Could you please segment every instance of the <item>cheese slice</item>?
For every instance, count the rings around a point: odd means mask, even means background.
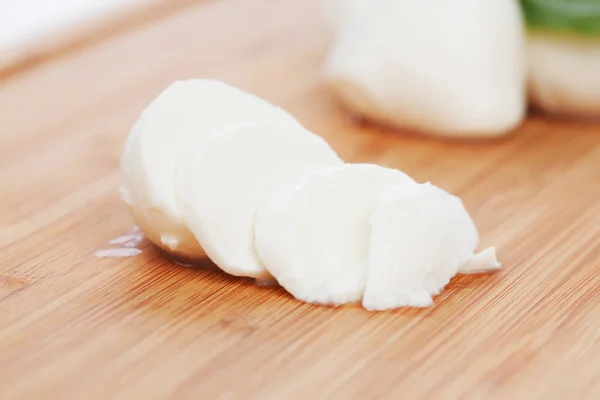
[[[195,140],[232,125],[256,121],[282,121],[295,127],[299,123],[287,112],[253,95],[214,80],[195,79],[175,82],[154,100],[142,113],[129,134],[121,160],[122,183],[121,195],[137,224],[151,241],[168,252],[191,259],[200,258],[205,254],[183,221],[174,192],[175,167],[185,149]]]
[[[365,292],[362,305],[368,310],[381,310],[405,306],[425,307],[433,304],[432,296],[440,293],[453,276],[457,274],[462,267],[463,271],[480,272],[492,267],[488,261],[491,255],[486,251],[480,257],[472,256],[479,240],[476,228],[460,199],[429,183],[395,187],[385,190],[376,203],[371,219],[371,228],[369,268]]]
[[[233,275],[261,278],[270,276],[257,257],[254,245],[254,219],[257,208],[271,193],[275,187],[289,180],[293,180],[315,171],[343,163],[327,143],[320,137],[299,126],[285,122],[258,122],[234,126],[192,144],[179,162],[175,182],[175,190],[184,221],[212,261],[224,271]]]
[[[400,171],[369,164],[348,164],[317,172],[279,187],[259,209],[255,223],[255,245],[259,256],[264,265],[285,289],[297,298],[306,302],[335,305],[360,301],[363,295],[368,270],[369,246],[371,231],[369,220],[375,201],[384,189],[391,186],[416,184],[412,179]]]

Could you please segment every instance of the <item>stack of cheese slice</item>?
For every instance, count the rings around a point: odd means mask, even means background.
[[[427,306],[456,273],[484,272],[500,268],[493,248],[474,254],[478,241],[477,230],[459,199],[429,184],[419,184],[400,171],[369,164],[345,164],[323,139],[301,126],[290,114],[254,96],[216,81],[192,80],[174,83],[145,109],[129,135],[121,161],[123,183],[121,194],[136,222],[152,242],[170,253],[194,259],[207,255],[219,268],[232,275],[266,279],[273,277],[297,299],[320,304],[341,304],[361,301],[367,309],[384,309],[405,306]]]

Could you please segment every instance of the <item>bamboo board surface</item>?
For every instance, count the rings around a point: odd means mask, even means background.
[[[600,399],[600,126],[532,117],[508,138],[484,143],[443,142],[353,123],[323,89],[318,73],[330,38],[314,1],[225,0],[192,4],[151,21],[1,78],[0,87],[0,399],[251,399],[376,399]],[[462,197],[479,228],[483,246],[496,244],[505,269],[499,274],[456,277],[430,308],[369,313],[358,307],[327,308],[300,303],[280,289],[255,288],[251,281],[169,263],[144,241],[141,255],[129,258],[97,258],[93,253],[112,246],[106,243],[132,229],[132,222],[117,193],[119,156],[129,129],[143,107],[173,80],[193,77],[214,77],[253,92],[290,110],[301,122],[327,139],[346,161],[373,162],[402,169],[420,181],[430,181]]]

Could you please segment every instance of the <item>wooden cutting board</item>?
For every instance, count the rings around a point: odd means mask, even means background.
[[[508,138],[482,143],[445,142],[353,123],[328,95],[318,77],[330,36],[313,1],[226,0],[188,4],[148,22],[2,76],[0,91],[0,399],[250,399],[376,399],[600,399],[600,125],[532,117]],[[282,290],[258,288],[251,281],[178,265],[160,257],[148,243],[141,243],[142,254],[127,258],[97,258],[94,252],[118,246],[107,242],[129,231],[133,224],[117,194],[119,156],[129,129],[143,107],[173,80],[193,77],[215,77],[253,92],[289,109],[309,128],[325,137],[346,161],[373,162],[402,169],[420,181],[430,181],[462,197],[479,228],[483,246],[495,244],[505,268],[499,274],[456,277],[430,308],[370,313],[358,307],[318,307],[296,301]]]

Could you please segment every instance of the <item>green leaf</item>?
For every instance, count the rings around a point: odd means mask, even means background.
[[[529,28],[534,29],[548,30],[573,34],[584,36],[600,36],[600,0],[521,0],[522,7],[527,24]]]

